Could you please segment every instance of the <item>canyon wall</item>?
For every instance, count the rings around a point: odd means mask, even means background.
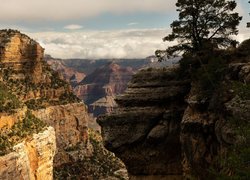
[[[117,97],[116,101],[119,107],[109,115],[100,116],[97,121],[101,126],[104,143],[105,147],[116,154],[125,164],[132,179],[181,179],[185,178],[204,179],[212,179],[222,174],[229,176],[235,175],[238,171],[232,168],[242,168],[247,172],[249,167],[245,162],[247,159],[249,137],[246,132],[249,132],[250,102],[250,88],[249,84],[250,70],[249,56],[244,55],[239,51],[231,53],[229,62],[220,64],[221,61],[212,61],[206,64],[207,72],[202,69],[196,71],[193,68],[193,77],[187,74],[183,77],[182,71],[179,67],[143,70],[133,76],[124,94]],[[239,163],[236,167],[229,164],[235,162]],[[235,161],[231,162],[232,158],[238,159]],[[245,177],[245,173],[238,175]],[[238,60],[234,59],[238,55]],[[245,172],[240,169],[239,172]]]
[[[0,177],[9,177],[10,179],[15,176],[25,179],[52,179],[53,175],[52,170],[52,166],[59,166],[68,163],[78,161],[78,160],[92,155],[92,151],[91,146],[88,141],[88,131],[87,127],[88,121],[88,115],[86,107],[73,93],[69,83],[65,82],[59,74],[51,69],[47,63],[43,60],[44,50],[38,43],[27,36],[15,30],[0,30],[0,89],[1,97],[0,116],[1,137],[0,142],[6,150],[0,152],[5,156],[1,156],[4,165],[7,157],[9,163],[7,169],[1,168],[0,173]],[[8,144],[1,140],[10,136],[14,146],[12,153]],[[40,128],[41,134],[35,128],[39,128],[39,124],[31,124],[36,121],[49,127],[49,131]],[[12,131],[17,134],[21,134],[22,140],[19,137],[15,142],[16,136],[12,137]],[[55,150],[55,140],[58,147]],[[25,136],[26,128],[28,133]],[[34,132],[29,130],[33,128]]]
[[[176,77],[176,72],[171,69],[151,69],[147,70],[143,70],[136,74],[128,85],[128,88],[123,95],[118,96],[116,100],[119,106],[116,110],[108,116],[101,116],[98,121],[102,128],[102,133],[105,147],[114,152],[125,163],[129,173],[132,175],[161,175],[165,178],[178,177],[182,176],[181,153],[181,144],[179,139],[181,126],[180,125],[181,119],[187,105],[184,100],[185,95],[189,92],[190,88],[189,81],[178,80]]]
[[[51,127],[49,127],[44,131],[37,134],[33,134],[32,138],[27,139],[13,147],[13,152],[3,156],[0,156],[0,179],[4,179],[9,180],[14,179],[45,180],[43,179],[49,180],[53,180],[53,160],[56,150],[55,130]]]

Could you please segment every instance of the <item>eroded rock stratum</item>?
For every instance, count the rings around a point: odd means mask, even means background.
[[[231,161],[226,161],[232,157],[236,158],[243,156],[242,166],[245,170],[250,167],[244,163],[247,159],[247,155],[243,151],[238,152],[238,149],[249,149],[249,137],[237,131],[248,132],[250,118],[250,88],[249,84],[250,70],[249,56],[237,51],[240,60],[231,59],[229,63],[225,63],[221,69],[217,65],[215,69],[211,69],[214,65],[209,62],[206,66],[209,79],[198,71],[192,74],[197,76],[195,80],[189,76],[180,76],[179,67],[158,69],[152,69],[142,70],[133,77],[124,94],[117,97],[118,108],[114,112],[109,115],[99,117],[98,122],[102,128],[102,133],[105,147],[116,154],[125,164],[132,179],[148,178],[163,179],[180,179],[187,178],[210,179],[219,175],[211,172],[214,170],[229,176],[237,174],[237,170],[232,170]],[[211,79],[219,70],[223,70],[221,77],[216,77],[211,83]],[[235,148],[240,155],[233,156],[231,150]],[[208,82],[212,87],[204,85],[204,82]],[[219,158],[224,157],[224,161]],[[224,165],[222,162],[228,162]]]
[[[70,85],[63,80],[58,73],[54,72],[44,60],[44,50],[37,42],[18,31],[12,30],[0,30],[0,90],[1,96],[0,101],[0,123],[1,137],[0,142],[1,146],[0,150],[1,158],[0,179],[15,179],[14,177],[22,179],[53,179],[53,167],[77,161],[85,157],[92,155],[92,150],[88,140],[87,124],[88,120],[87,108],[72,92]]]

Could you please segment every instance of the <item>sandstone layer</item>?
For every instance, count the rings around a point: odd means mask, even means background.
[[[178,80],[176,77],[176,72],[169,69],[158,69],[156,70],[150,69],[148,70],[143,70],[134,76],[128,86],[128,88],[123,95],[118,96],[116,100],[119,106],[117,110],[108,116],[103,116],[98,119],[98,123],[101,125],[103,138],[105,147],[114,152],[125,164],[128,170],[131,175],[161,175],[166,178],[170,175],[175,175],[178,177],[182,175],[181,155],[181,144],[179,139],[181,127],[180,125],[183,113],[187,105],[184,101],[185,95],[189,92],[190,86],[189,81]]]
[[[86,106],[73,94],[71,86],[63,80],[60,74],[52,70],[48,64],[44,60],[44,50],[37,42],[18,31],[12,30],[0,30],[0,92],[5,98],[0,98],[1,102],[0,111],[1,126],[1,134],[6,127],[10,132],[12,126],[18,130],[19,125],[22,121],[25,113],[30,112],[45,123],[55,129],[57,149],[55,158],[51,155],[51,159],[47,162],[40,160],[35,157],[31,160],[31,164],[19,168],[18,170],[14,163],[10,168],[16,169],[17,173],[26,169],[34,169],[38,174],[33,178],[43,178],[43,175],[39,175],[39,170],[46,166],[54,160],[54,166],[56,166],[76,161],[83,157],[91,155],[91,148],[88,142],[87,124],[88,116]],[[32,156],[37,150],[27,151],[26,156]],[[43,144],[46,149],[46,139],[41,141],[41,145],[40,150]],[[33,141],[24,146],[26,149],[33,145]],[[46,179],[52,179],[52,172],[50,175]],[[5,174],[1,168],[0,174]],[[51,151],[56,151],[51,146]],[[36,168],[31,167],[34,163]],[[51,135],[51,140],[55,138]],[[22,129],[26,128],[24,124]],[[32,179],[33,174],[29,176]],[[27,121],[29,126],[30,121]],[[3,133],[4,137],[7,135]]]
[[[38,117],[49,125],[55,128],[57,145],[58,150],[55,159],[55,166],[61,165],[68,162],[71,162],[72,158],[75,161],[79,160],[83,156],[88,157],[92,155],[92,150],[88,146],[88,132],[87,134],[88,115],[86,112],[86,106],[80,103],[72,103],[72,104],[53,106],[48,107],[44,109],[40,109],[32,112],[37,117]]]
[[[24,141],[18,144],[13,147],[13,152],[10,153],[4,156],[0,156],[0,179],[11,180],[19,179],[36,180],[53,180],[53,158],[56,151],[56,147],[55,132],[53,128],[49,126],[45,131],[38,134],[34,134],[32,138],[24,140]]]

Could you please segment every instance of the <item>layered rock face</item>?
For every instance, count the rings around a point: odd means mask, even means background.
[[[36,84],[42,82],[46,81],[45,80],[42,76],[42,62],[44,49],[37,43],[33,40],[31,39],[27,36],[14,31],[8,30],[10,31],[1,31],[0,34],[0,43],[1,41],[0,50],[1,68],[5,68],[6,70],[15,71],[16,71],[16,73],[11,75],[14,77],[10,77],[8,78],[19,79],[24,79],[24,75],[30,74],[35,75],[29,77],[31,81],[31,82]],[[26,73],[21,73],[26,69]]]
[[[82,156],[88,157],[92,155],[92,150],[88,145],[88,135],[87,130],[88,116],[86,107],[79,103],[72,103],[72,104],[52,106],[34,111],[34,116],[38,117],[49,125],[55,128],[57,139],[57,146],[58,150],[55,158],[55,162],[54,166],[58,166],[70,162],[73,158],[75,162],[76,161],[84,157]]]
[[[243,135],[238,135],[237,130],[244,131],[242,125],[248,127],[250,114],[250,98],[249,94],[250,90],[249,84],[250,70],[250,63],[232,63],[228,65],[228,71],[225,76],[225,80],[222,81],[221,87],[212,94],[211,99],[209,99],[205,96],[202,98],[198,96],[203,93],[198,91],[199,88],[197,84],[193,83],[191,90],[186,100],[188,104],[181,121],[181,133],[180,137],[183,153],[183,165],[184,175],[187,176],[191,174],[195,174],[204,179],[208,178],[209,171],[205,171],[203,170],[213,166],[217,156],[222,155],[229,156],[225,154],[230,146],[233,146],[238,144]],[[235,127],[234,121],[236,121],[237,126]],[[227,169],[230,172],[226,175],[230,175],[231,171]],[[229,168],[223,166],[219,168],[223,168]],[[243,137],[247,140],[247,137]]]
[[[50,57],[47,57],[46,60],[49,65],[50,65],[53,70],[59,72],[61,75],[62,73],[63,78],[73,86],[71,87],[74,87],[84,79],[86,75],[85,74],[74,69],[69,67],[65,66],[62,61],[54,59]]]
[[[10,129],[12,126],[18,128],[17,124],[22,122],[24,114],[28,112],[32,114],[55,129],[56,142],[57,146],[56,156],[54,159],[54,165],[57,166],[77,160],[81,157],[91,156],[91,150],[88,143],[87,123],[88,116],[86,107],[73,93],[69,84],[62,80],[59,74],[53,71],[43,59],[43,48],[36,42],[27,36],[17,31],[11,30],[1,30],[0,33],[0,82],[0,92],[4,97],[0,99],[2,103],[0,107],[1,113],[1,128],[5,128]],[[42,148],[46,148],[46,139],[40,139],[41,147],[42,150],[32,150],[26,152],[27,156],[33,156],[32,153],[40,153],[41,157],[35,157],[30,160],[32,165],[37,167],[33,169],[38,173],[35,178],[43,177],[43,175],[39,175],[41,169],[53,160],[53,153],[50,154],[51,158],[46,162],[41,159],[44,152]],[[37,145],[32,145],[37,142],[30,141],[23,145],[19,145],[23,148],[26,149]],[[0,174],[4,173],[1,167]],[[56,150],[49,146],[53,152]],[[13,163],[20,160],[18,160],[13,159]],[[31,168],[28,163],[26,168]],[[54,138],[52,133],[50,139]],[[48,177],[47,179],[52,179],[52,177]]]
[[[103,116],[98,119],[98,123],[102,126],[102,134],[105,146],[112,151],[125,163],[129,173],[132,175],[163,175],[164,179],[170,176],[174,178],[178,177],[182,174],[181,155],[181,144],[179,139],[181,127],[180,125],[183,113],[187,105],[184,101],[185,95],[189,92],[190,86],[189,81],[178,80],[176,77],[176,72],[169,69],[150,69],[148,70],[143,70],[134,76],[129,84],[125,94],[118,96],[116,100],[119,106],[117,110],[108,116]]]
[[[75,94],[87,104],[89,108],[89,112],[94,114],[95,117],[101,114],[108,113],[112,111],[116,106],[116,104],[114,100],[114,96],[121,93],[126,89],[128,81],[129,81],[134,73],[133,69],[128,67],[124,68],[114,63],[108,63],[108,64],[96,69],[94,72],[86,76],[84,80],[77,85],[74,89]]]
[[[243,145],[240,149],[236,148],[233,152],[238,152],[234,158],[240,157],[243,158],[243,168],[250,167],[244,163],[247,159],[247,144],[249,135],[245,137],[249,129],[250,106],[250,93],[249,78],[250,76],[249,59],[244,63],[234,63],[226,64],[225,68],[225,73],[220,81],[220,85],[212,91],[208,90],[212,87],[206,87],[202,90],[199,81],[192,81],[186,78],[178,78],[177,68],[143,70],[134,76],[128,86],[128,88],[123,95],[117,97],[118,108],[114,112],[109,115],[98,117],[97,122],[102,126],[102,133],[105,147],[116,154],[125,164],[132,179],[169,179],[181,179],[186,178],[209,179],[214,178],[211,174],[210,168],[215,168],[225,172],[227,176],[235,173],[230,165],[217,165],[228,160],[217,161],[219,157],[225,157],[230,156],[230,149],[239,144]],[[246,134],[236,135],[239,131]],[[214,87],[216,82],[211,82]],[[209,91],[212,94],[205,94]],[[212,69],[212,73],[217,72]]]
[[[42,180],[46,179],[51,180],[53,179],[53,158],[56,151],[56,147],[55,132],[53,128],[49,126],[45,131],[38,134],[34,134],[31,138],[24,141],[18,144],[13,147],[13,152],[10,153],[4,156],[0,156],[0,179],[17,179]]]

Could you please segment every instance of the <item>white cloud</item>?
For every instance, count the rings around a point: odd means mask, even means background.
[[[139,24],[136,22],[132,22],[127,24],[129,26],[133,26]]]
[[[90,31],[78,32],[64,33],[52,32],[32,33],[28,33],[29,36],[37,40],[45,49],[45,53],[46,53],[58,58],[88,58],[92,59],[105,58],[144,58],[148,56],[154,54],[155,49],[164,49],[167,47],[167,43],[162,42],[162,38],[168,33],[166,29],[143,29],[141,30],[127,30],[105,31]]]
[[[80,25],[75,24],[72,24],[65,26],[64,29],[73,30],[78,30],[84,28]]]
[[[110,13],[119,14],[123,13],[144,12],[165,12],[174,8],[175,0],[170,2],[166,3],[166,0],[125,0],[86,0],[44,0],[40,1],[34,0],[1,0],[0,12],[1,12],[0,20],[6,21],[17,20],[25,21],[50,20],[68,20],[73,18],[77,18],[82,19],[99,15],[103,13]]]

